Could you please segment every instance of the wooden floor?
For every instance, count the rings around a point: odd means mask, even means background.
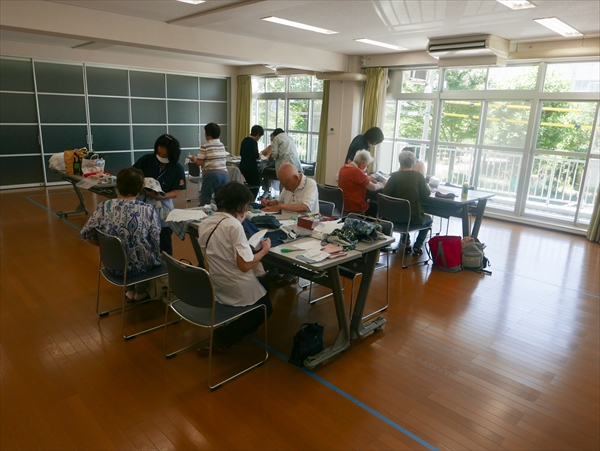
[[[83,216],[60,220],[51,212],[75,207],[75,194],[65,187],[0,192],[1,300],[1,448],[26,450],[199,449],[446,449],[599,450],[599,354],[600,246],[575,236],[485,219],[480,235],[492,264],[493,276],[464,272],[450,275],[428,267],[400,268],[400,254],[391,257],[392,293],[383,331],[354,343],[347,352],[310,373],[296,368],[282,358],[290,354],[292,337],[302,323],[318,321],[326,327],[325,341],[330,344],[335,334],[335,312],[331,300],[309,308],[307,294],[294,285],[272,290],[274,313],[269,321],[269,344],[273,350],[267,363],[211,393],[207,387],[207,359],[191,350],[167,361],[162,354],[163,330],[158,330],[126,342],[120,336],[121,315],[99,319],[95,313],[97,247],[79,241],[78,230],[87,218]],[[385,297],[385,270],[376,272],[368,308],[375,309]],[[159,304],[129,315],[133,321],[149,321],[148,316],[164,312]],[[191,244],[175,238],[175,257],[193,259]],[[120,292],[103,284],[104,300],[118,304]],[[217,360],[225,365],[241,351],[233,349]],[[90,212],[100,199],[85,192]],[[257,343],[249,342],[244,357],[259,349]],[[171,331],[185,330],[186,338],[195,332],[178,324]],[[460,222],[451,221],[451,234],[460,232]]]

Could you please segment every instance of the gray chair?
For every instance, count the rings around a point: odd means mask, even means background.
[[[411,224],[411,208],[409,200],[396,198],[379,193],[378,196],[378,212],[377,217],[392,222],[393,226],[393,232],[399,233],[405,236],[405,242],[409,237],[411,232],[427,229],[431,239],[432,228],[431,224],[426,225],[416,224]],[[421,264],[427,265],[431,258],[428,247],[424,246],[428,256],[428,259],[424,261],[418,261],[409,265],[404,265],[405,253],[403,251],[402,264],[402,268],[405,269],[410,266]]]
[[[326,201],[334,203],[335,207],[332,217],[341,218],[343,215],[344,203],[344,199],[343,190],[338,187],[327,185],[317,184],[319,201],[320,200]]]
[[[195,346],[200,343],[193,343],[173,352],[167,352],[167,335],[168,325],[167,320],[170,309],[174,311],[178,316],[192,324],[209,330],[209,346],[208,385],[211,390],[215,390],[225,383],[265,362],[268,357],[267,334],[267,309],[265,305],[241,307],[228,306],[216,302],[213,286],[208,272],[204,269],[178,261],[164,252],[163,257],[168,267],[169,291],[177,299],[167,304],[165,318],[165,329],[163,351],[167,358],[173,357],[178,353]],[[264,359],[225,379],[213,385],[211,379],[213,335],[216,328],[223,326],[258,308],[263,308],[265,321],[264,325],[265,335],[264,340],[265,354]]]
[[[386,264],[376,263],[375,270],[386,268],[386,302],[385,306],[362,317],[363,321],[370,318],[387,309],[389,305],[390,291],[390,274],[389,267],[391,246],[388,246],[380,250],[386,254]],[[352,218],[361,219],[365,221],[376,222],[382,226],[382,231],[386,236],[393,237],[393,224],[389,221],[370,217],[354,213],[349,213],[347,218]],[[352,302],[350,308],[350,318],[352,318]]]
[[[241,172],[237,166],[227,166],[228,176],[228,180],[231,181],[235,181],[244,184],[244,179],[241,173]]]
[[[117,237],[109,235],[97,229],[96,229],[100,255],[97,292],[96,313],[101,317],[105,316],[112,312],[119,310],[122,312],[122,320],[121,335],[127,340],[131,339],[138,335],[163,327],[163,324],[139,331],[135,333],[127,335],[125,333],[125,316],[126,310],[130,307],[136,307],[140,305],[152,301],[139,302],[135,304],[127,305],[127,300],[125,295],[127,286],[161,277],[167,275],[167,266],[163,264],[143,274],[132,276],[128,276],[127,263],[127,258],[125,250],[121,240]],[[122,287],[122,306],[104,311],[100,311],[99,307],[100,303],[100,284],[103,276],[111,284]],[[122,273],[124,276],[116,276],[110,273],[108,269]]]
[[[202,180],[202,176],[201,171],[199,166],[192,162],[188,162],[188,186],[186,185],[186,202],[193,200],[197,200],[196,201],[197,206],[199,202],[199,192],[201,188]],[[195,192],[195,197],[188,197],[188,187],[189,184],[198,185],[198,187]]]
[[[327,216],[333,216],[333,213],[335,208],[335,204],[331,202],[320,200],[319,201],[319,210],[320,214]]]

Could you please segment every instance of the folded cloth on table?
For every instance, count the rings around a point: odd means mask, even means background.
[[[435,196],[437,198],[454,199],[456,196],[457,195],[451,192],[450,192],[443,194],[439,191],[436,191]]]

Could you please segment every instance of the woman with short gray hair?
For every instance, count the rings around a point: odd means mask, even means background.
[[[423,175],[419,172],[412,170],[416,162],[416,158],[413,152],[408,150],[403,150],[399,155],[400,170],[392,174],[384,189],[384,194],[392,197],[409,200],[411,207],[411,224],[428,225],[432,223],[432,218],[424,213],[422,202],[428,198],[430,194],[430,190]],[[419,231],[417,239],[412,249],[412,254],[417,256],[423,255],[422,247],[427,234],[428,229],[423,229]],[[410,241],[405,243],[405,252],[410,255],[411,252]]]
[[[338,176],[338,186],[343,190],[344,196],[344,216],[352,212],[374,217],[377,213],[377,202],[366,201],[366,190],[375,191],[382,189],[385,183],[379,183],[367,176],[366,171],[368,166],[374,159],[367,150],[359,150],[356,153],[352,162],[344,165],[340,170]]]

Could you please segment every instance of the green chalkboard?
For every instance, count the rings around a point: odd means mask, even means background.
[[[91,131],[93,139],[92,148],[98,152],[116,150],[131,150],[130,133],[130,126],[128,125],[121,126],[111,125],[91,125]]]
[[[41,123],[72,124],[87,124],[85,105],[85,96],[79,96],[45,95],[38,95],[40,118]]]
[[[81,66],[63,64],[45,63],[35,62],[35,73],[38,93],[59,93],[84,94],[83,75],[83,67]]]
[[[227,103],[201,102],[200,107],[200,123],[205,124],[213,122],[219,124],[227,124]]]
[[[166,124],[166,102],[163,100],[131,99],[132,117],[133,124]]]
[[[37,183],[44,183],[43,168],[43,160],[41,156],[30,156],[8,157],[4,157],[0,166],[0,184],[3,186]]]
[[[36,154],[41,152],[38,140],[39,131],[37,125],[0,125],[0,155],[15,154]]]
[[[132,166],[132,152],[112,152],[104,154],[105,164],[105,171],[106,171],[116,176],[120,169]]]
[[[199,124],[199,103],[192,101],[180,101],[168,100],[168,116],[169,124]]]
[[[134,149],[154,149],[154,144],[159,136],[167,133],[167,126],[133,126]]]
[[[181,148],[193,148],[197,150],[199,147],[199,143],[198,139],[200,126],[177,126],[169,125],[169,133],[179,140]]]
[[[226,79],[218,79],[200,78],[200,100],[205,100],[228,101],[228,83]]]
[[[86,67],[87,89],[89,95],[128,96],[128,75],[126,70],[92,67],[88,66]]]
[[[165,74],[146,72],[130,71],[130,92],[132,97],[142,97],[161,98],[165,98]]]
[[[129,117],[129,100],[125,98],[97,97],[90,97],[88,99],[90,117],[90,121],[92,124],[97,123],[127,124],[130,122]]]
[[[38,123],[36,103],[34,94],[4,93],[0,93],[0,123]]]
[[[42,125],[42,131],[43,149],[45,154],[61,152],[65,150],[69,150],[87,147],[87,126],[83,125]]]
[[[198,77],[175,75],[167,74],[167,97],[171,99],[185,99],[198,100]]]
[[[0,59],[0,90],[5,91],[20,91],[34,93],[35,91],[32,65],[31,61],[24,61],[5,59]]]

